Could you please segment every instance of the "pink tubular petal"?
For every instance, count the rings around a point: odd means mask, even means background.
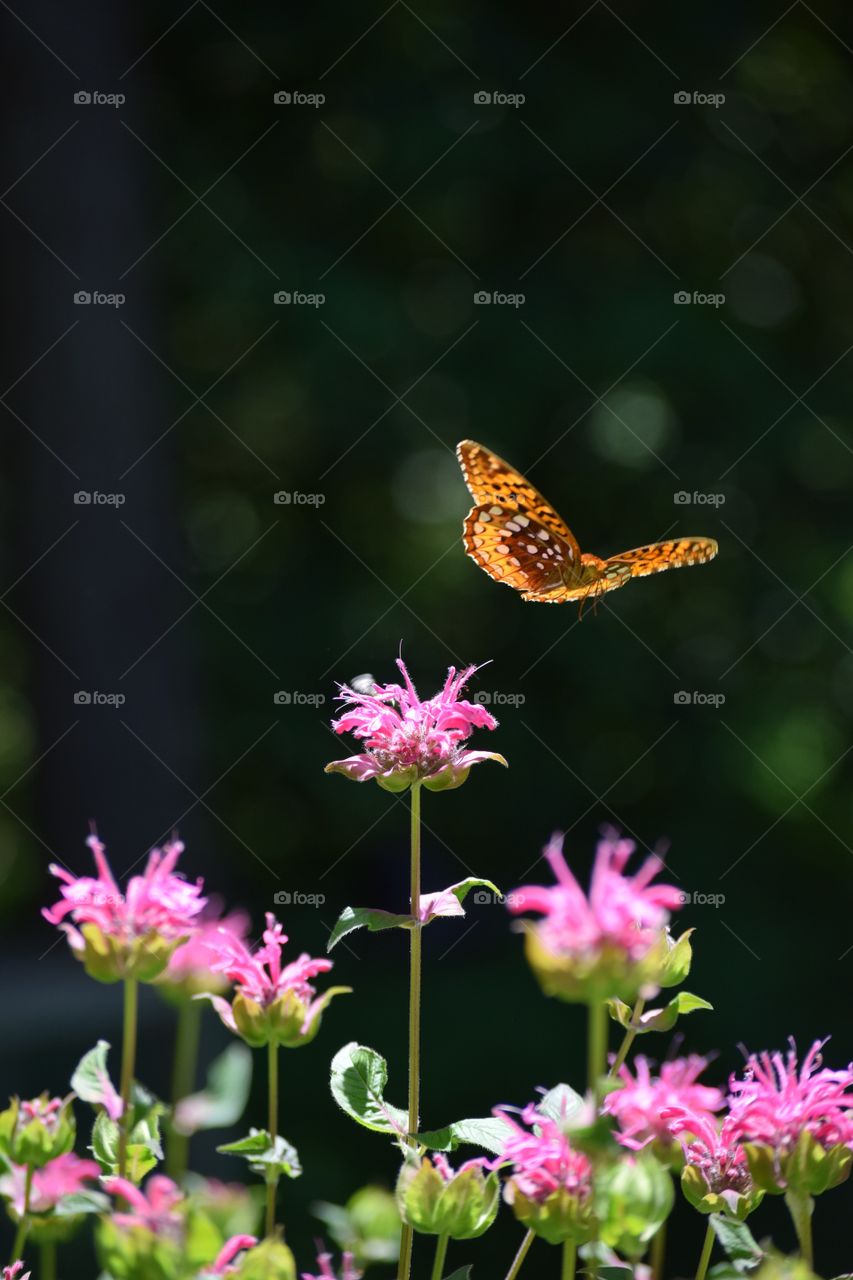
[[[214,1274],[222,1274],[226,1266],[231,1263],[240,1252],[254,1247],[258,1242],[256,1237],[245,1234],[233,1236],[226,1241],[213,1263],[212,1270]]]

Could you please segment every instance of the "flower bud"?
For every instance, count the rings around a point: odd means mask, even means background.
[[[770,1146],[752,1142],[743,1142],[752,1178],[757,1187],[771,1194],[793,1193],[797,1195],[814,1196],[840,1185],[850,1176],[853,1152],[845,1143],[825,1147],[806,1130],[802,1130],[793,1150],[786,1153],[779,1152]]]
[[[131,978],[145,983],[152,982],[163,974],[175,949],[187,939],[182,937],[168,939],[154,930],[129,940],[104,932],[94,923],[85,923],[79,929],[80,941],[72,941],[72,949],[77,958],[81,960],[88,976],[107,984]]]
[[[595,1204],[599,1225],[599,1239],[629,1258],[637,1260],[645,1253],[647,1245],[671,1212],[675,1198],[670,1174],[652,1157],[626,1158],[604,1170],[595,1179]]]
[[[397,1183],[396,1195],[401,1215],[406,1223],[423,1233],[448,1236],[456,1240],[472,1239],[481,1236],[494,1221],[498,1210],[500,1189],[497,1173],[484,1171],[485,1159],[468,1160],[455,1174],[444,1156],[436,1154],[419,1162],[411,1158],[404,1164]]]
[[[11,1099],[9,1107],[0,1114],[0,1149],[14,1164],[41,1168],[53,1159],[70,1151],[74,1144],[76,1127],[71,1105],[72,1094],[64,1100],[52,1098],[46,1092],[35,1099],[23,1102],[16,1097]]]

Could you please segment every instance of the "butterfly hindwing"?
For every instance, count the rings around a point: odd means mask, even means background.
[[[494,579],[505,583],[524,593],[547,593],[564,585],[563,568],[573,564],[573,553],[569,545],[536,519],[517,509],[491,502],[487,505],[474,507],[464,521],[463,540],[467,553]]]

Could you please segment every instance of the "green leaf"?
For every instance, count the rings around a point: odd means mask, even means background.
[[[471,1280],[472,1266],[466,1266],[457,1270],[445,1279],[447,1280]]]
[[[460,1120],[438,1130],[417,1134],[417,1141],[429,1149],[440,1151],[454,1151],[459,1145],[468,1144],[481,1147],[497,1155],[501,1154],[507,1139],[512,1131],[507,1122],[499,1117],[485,1117]]]
[[[342,912],[332,930],[327,945],[327,954],[345,936],[358,928],[365,927],[372,932],[398,927],[411,928],[414,922],[411,914],[396,915],[383,910],[348,906]]]
[[[561,1083],[551,1089],[545,1094],[537,1105],[536,1110],[545,1117],[553,1120],[562,1126],[568,1127],[571,1120],[580,1113],[584,1105],[584,1098],[568,1085]]]
[[[109,1076],[107,1065],[107,1055],[110,1048],[109,1042],[100,1039],[94,1048],[84,1054],[74,1071],[70,1082],[72,1091],[83,1101],[95,1106],[104,1106],[107,1099],[113,1099],[118,1096]]]
[[[111,1202],[108,1196],[98,1191],[91,1190],[77,1192],[66,1196],[58,1201],[52,1215],[58,1217],[69,1217],[83,1214],[102,1213],[109,1210],[111,1206]]]
[[[679,1017],[700,1010],[710,1010],[714,1007],[705,1000],[687,991],[681,991],[663,1008],[649,1010],[642,1014],[636,1026],[632,1023],[633,1013],[631,1007],[620,1000],[615,999],[607,1001],[609,1016],[626,1029],[633,1029],[638,1034],[644,1034],[655,1031],[664,1032],[671,1030],[675,1025]]]
[[[258,1130],[253,1128],[245,1138],[217,1147],[219,1153],[238,1156],[245,1158],[251,1171],[261,1176],[269,1184],[275,1185],[281,1176],[295,1178],[301,1175],[302,1169],[298,1154],[295,1148],[280,1135],[273,1140],[267,1130]]]
[[[729,1260],[742,1275],[751,1270],[766,1256],[755,1240],[746,1224],[722,1215],[712,1214],[709,1220],[719,1243],[725,1251]]]
[[[191,1135],[201,1130],[230,1127],[238,1122],[244,1111],[249,1097],[252,1075],[252,1053],[244,1044],[235,1041],[210,1065],[205,1089],[182,1099],[176,1105],[173,1117],[173,1124],[178,1133]]]
[[[407,1132],[408,1120],[406,1112],[387,1103],[384,1098],[384,1090],[387,1083],[387,1064],[383,1056],[369,1048],[350,1041],[335,1056],[331,1065],[330,1084],[332,1095],[342,1110],[359,1123],[372,1131],[402,1135]]]
[[[133,1125],[130,1132],[127,1150],[127,1177],[137,1185],[163,1158],[159,1119],[164,1109],[163,1104],[156,1102]],[[106,1176],[118,1174],[119,1125],[110,1119],[105,1111],[100,1111],[93,1127],[90,1149]]]

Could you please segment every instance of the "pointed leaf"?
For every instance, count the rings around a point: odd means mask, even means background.
[[[737,1271],[743,1274],[751,1270],[766,1256],[753,1237],[746,1223],[718,1214],[712,1214],[709,1220],[719,1242]]]
[[[446,1278],[446,1280],[471,1280],[472,1268],[470,1265],[459,1269]]]
[[[387,1103],[384,1098],[384,1091],[387,1081],[387,1064],[383,1056],[369,1048],[350,1041],[335,1056],[331,1065],[330,1085],[332,1094],[341,1109],[363,1126],[374,1131],[401,1135],[407,1133],[408,1117],[406,1112]]]
[[[626,1030],[630,1028],[633,1011],[632,1007],[620,999],[614,998],[606,1001],[606,1005],[609,1016]]]
[[[545,1094],[535,1108],[539,1113],[563,1126],[567,1126],[572,1119],[580,1113],[584,1105],[584,1098],[568,1085],[563,1083],[552,1088]]]
[[[421,895],[419,902],[419,914],[421,921],[425,924],[437,917],[465,916],[465,912],[461,905],[472,888],[477,887],[491,891],[482,897],[478,894],[474,900],[479,901],[501,899],[501,893],[492,881],[476,877],[469,877],[464,880],[435,893]]]
[[[686,991],[681,991],[662,1009],[650,1010],[642,1014],[636,1029],[639,1035],[653,1031],[665,1032],[672,1029],[680,1016],[699,1010],[712,1010],[713,1006],[704,999]]]
[[[107,1066],[107,1055],[110,1048],[109,1042],[100,1039],[94,1048],[83,1055],[71,1078],[71,1088],[80,1099],[94,1106],[103,1106],[112,1119],[116,1119],[121,1113],[121,1100],[111,1081]]]
[[[418,1134],[417,1139],[422,1145],[430,1149],[443,1152],[456,1150],[459,1145],[466,1144],[480,1147],[497,1155],[501,1154],[508,1138],[512,1132],[511,1126],[500,1117],[485,1117],[460,1120],[441,1129]]]
[[[244,1044],[234,1042],[209,1067],[205,1089],[179,1100],[174,1111],[173,1126],[180,1134],[191,1135],[201,1130],[230,1127],[239,1121],[248,1100],[252,1076],[252,1053]]]
[[[365,927],[372,932],[398,927],[411,928],[414,922],[411,914],[400,915],[377,909],[347,906],[342,912],[332,930],[327,945],[327,954],[345,936],[358,928]]]
[[[110,1198],[103,1193],[93,1190],[86,1190],[66,1195],[58,1201],[53,1211],[53,1217],[69,1217],[83,1214],[102,1213],[109,1210],[111,1206]]]
[[[276,1184],[281,1176],[293,1178],[299,1177],[302,1172],[300,1160],[295,1148],[280,1135],[273,1140],[267,1130],[258,1130],[253,1128],[245,1138],[217,1147],[219,1153],[238,1156],[245,1158],[251,1171],[263,1177],[268,1184]]]

